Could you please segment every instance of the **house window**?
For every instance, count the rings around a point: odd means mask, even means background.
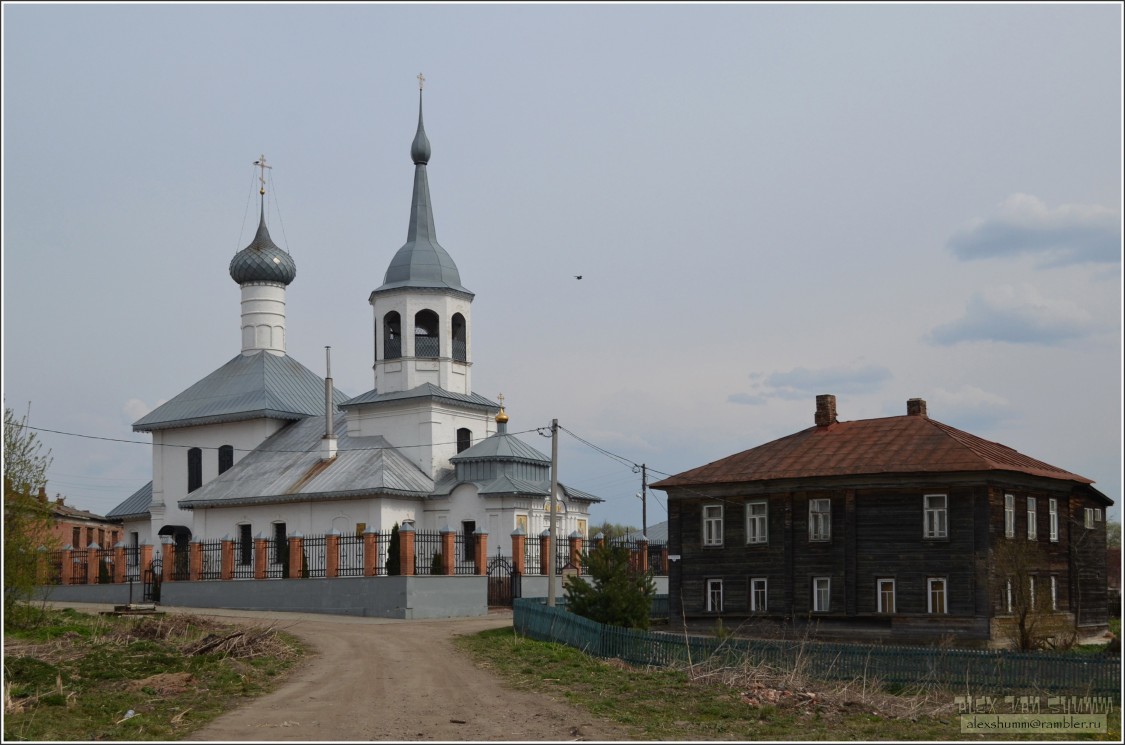
[[[1058,611],[1057,602],[1057,577],[1052,575],[1050,578],[1050,599],[1051,611]]]
[[[105,532],[104,528],[97,528],[97,541],[98,545],[102,548],[106,548],[105,541]]]
[[[1058,542],[1059,538],[1058,527],[1058,504],[1056,499],[1049,499],[1049,538],[1051,542]]]
[[[768,609],[768,582],[766,578],[752,578],[750,582],[750,608],[752,612],[766,612]]]
[[[707,612],[721,613],[723,608],[723,581],[720,579],[708,579],[706,582],[706,608]]]
[[[273,549],[271,559],[272,563],[284,565],[288,564],[288,539],[286,525],[284,522],[273,523],[274,534]]]
[[[947,538],[947,495],[924,495],[924,538]]]
[[[457,452],[460,453],[470,448],[472,444],[472,431],[468,428],[459,428],[456,432],[456,442]]]
[[[809,541],[829,541],[831,537],[831,501],[827,499],[811,499],[809,503]]]
[[[1037,540],[1037,500],[1033,497],[1027,497],[1027,540]]]
[[[709,505],[703,507],[703,546],[721,546],[723,542],[723,509],[721,505]]]
[[[77,549],[81,548],[81,527],[73,527],[72,530],[72,548]]]
[[[1094,526],[1093,508],[1085,508],[1084,513],[1084,527],[1091,530]]]
[[[768,503],[764,501],[749,502],[746,509],[746,543],[751,544],[764,544],[768,542]]]
[[[196,446],[188,450],[187,455],[188,481],[187,491],[190,493],[202,486],[202,450]]]
[[[877,580],[877,608],[879,613],[891,614],[895,613],[895,580],[890,578]]]
[[[116,546],[118,542],[118,530],[112,530],[111,535],[110,542],[112,546]]]
[[[1094,508],[1094,522],[1102,522],[1102,508]]]
[[[87,547],[94,542],[94,530],[91,526],[86,529],[86,545]]]
[[[475,540],[474,536],[477,526],[475,521],[462,521],[462,551],[461,560],[466,562],[474,560],[475,546]]]
[[[1005,537],[1009,538],[1013,538],[1015,534],[1015,518],[1014,495],[1006,494],[1004,498]]]
[[[251,528],[251,524],[239,524],[239,564],[245,566],[250,565],[252,561],[253,542]]]
[[[224,445],[219,447],[218,452],[218,473],[221,474],[228,470],[233,466],[234,458],[234,450],[232,445]]]
[[[831,582],[829,577],[817,577],[813,579],[812,593],[813,607],[813,612],[828,612],[830,609],[830,586]]]
[[[946,580],[943,578],[930,578],[927,580],[928,594],[927,612],[933,614],[945,614],[947,611],[946,598]]]

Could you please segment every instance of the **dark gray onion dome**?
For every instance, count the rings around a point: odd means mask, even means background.
[[[252,242],[233,257],[229,267],[229,273],[233,280],[240,285],[255,282],[267,282],[288,285],[293,281],[296,275],[295,262],[291,256],[272,241],[264,222],[264,208],[258,229]]]
[[[419,120],[416,135],[411,147],[411,158],[416,165],[427,165],[430,158],[431,152],[430,144],[424,130],[422,116],[422,108],[421,93],[420,91],[419,112]]]

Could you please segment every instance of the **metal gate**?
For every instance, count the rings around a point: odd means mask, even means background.
[[[488,586],[488,606],[511,606],[514,598],[520,597],[521,589],[519,573],[513,569],[510,559],[499,553],[490,561],[487,568]]]
[[[143,575],[143,598],[142,602],[160,602],[160,588],[162,577],[162,558],[157,558],[152,561],[150,567],[144,570]]]

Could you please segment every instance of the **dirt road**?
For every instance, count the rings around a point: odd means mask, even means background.
[[[271,624],[300,638],[315,652],[279,689],[225,714],[186,739],[200,741],[233,741],[466,740],[491,741],[630,740],[625,728],[598,720],[578,708],[540,694],[511,690],[486,670],[478,668],[452,646],[452,636],[511,625],[511,612],[494,613],[485,618],[446,620],[408,621],[309,614],[189,609],[161,607],[165,610]]]

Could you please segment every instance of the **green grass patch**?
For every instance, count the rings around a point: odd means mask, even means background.
[[[751,672],[719,669],[691,675],[685,670],[633,667],[619,661],[597,659],[564,645],[527,639],[506,628],[455,638],[455,643],[478,663],[494,672],[514,688],[542,692],[567,700],[599,717],[626,726],[635,740],[970,740],[983,738],[960,733],[960,718],[953,706],[953,692],[887,692],[874,681],[870,692],[833,683],[817,690],[807,679],[793,686],[793,696],[781,692],[779,703],[763,703],[761,694],[782,690],[756,681]],[[1120,708],[1110,716],[1109,740],[1120,740]],[[1002,737],[998,739],[1075,739],[1037,735]]]
[[[221,624],[203,617],[186,615],[126,616],[92,615],[69,610],[45,610],[18,628],[5,627],[5,712],[3,729],[4,741],[115,740],[175,740],[186,736],[245,698],[260,695],[275,687],[284,673],[299,661],[304,652],[295,638],[266,628]],[[214,652],[199,653],[205,643],[234,635]]]

